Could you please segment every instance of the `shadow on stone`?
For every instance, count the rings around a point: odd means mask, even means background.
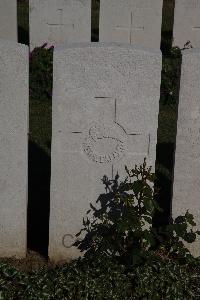
[[[18,42],[26,45],[29,45],[29,35],[27,31],[22,28],[23,27],[18,26]]]
[[[172,33],[169,31],[166,31],[162,32],[161,44],[161,48],[162,54],[167,56],[170,52],[172,44]]]
[[[173,168],[174,160],[173,162],[175,146],[173,143],[164,143],[162,144],[158,144],[157,146],[157,150],[156,173],[156,177],[155,186],[157,190],[158,188],[158,193],[156,196],[156,200],[158,204],[163,210],[163,212],[157,212],[154,218],[154,222],[153,222],[155,226],[160,226],[165,225],[170,223],[171,217],[172,186],[173,182],[172,181]]]
[[[50,169],[51,167],[50,158],[39,146],[32,142],[29,142],[29,173],[28,208],[28,220],[27,237],[28,249],[38,252],[46,257],[48,256],[49,223],[50,197]]]
[[[91,17],[91,42],[99,42],[99,20],[100,6],[100,2],[97,0],[92,0],[92,4]]]
[[[174,18],[175,0],[164,0],[163,3],[162,23],[162,27],[161,32],[162,30],[161,46],[161,50],[163,55],[167,55],[169,52],[172,46],[173,40],[173,30]]]
[[[157,144],[157,161],[159,165],[163,165],[166,168],[171,172],[173,169],[173,159],[175,147],[175,144],[173,143],[160,143],[162,144]]]

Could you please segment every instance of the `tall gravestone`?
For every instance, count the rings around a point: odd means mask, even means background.
[[[114,42],[127,43],[156,49],[160,49],[161,34],[162,16],[162,10],[163,0],[104,0],[100,0],[100,15],[99,36],[100,42]]]
[[[13,41],[17,42],[17,0],[0,0],[0,39],[10,40]]]
[[[28,162],[27,155],[28,141],[27,137],[28,129],[28,47],[12,42],[0,40],[0,256],[12,256],[23,257],[26,253],[26,232],[27,198],[27,166]]]
[[[176,145],[175,167],[174,178],[173,205],[173,213],[174,217],[185,213],[187,209],[194,215],[197,222],[197,227],[200,227],[200,50],[187,50],[183,52],[182,75],[181,79],[178,121]],[[196,243],[188,246],[194,255],[200,255],[200,238]]]
[[[75,235],[82,226],[82,220],[88,210],[90,202],[96,201],[100,193],[106,192],[101,180],[105,174],[111,180],[118,171],[122,178],[125,174],[125,165],[132,167],[143,162],[144,157],[147,157],[149,165],[154,166],[156,153],[157,129],[159,106],[161,63],[161,56],[159,51],[152,52],[138,49],[128,45],[122,45],[94,43],[86,45],[66,46],[56,49],[54,53],[54,70],[52,144],[51,210],[50,215],[50,228],[49,255],[52,260],[72,259],[78,255],[78,250],[71,246],[75,239]]]
[[[32,49],[36,47],[40,46],[46,42],[51,45],[56,45],[65,42],[90,42],[91,38],[91,0],[29,0],[30,14],[30,44]]]
[[[198,48],[200,47],[200,17],[199,19],[200,13],[200,0],[176,0],[175,3],[174,29],[173,36],[174,34],[174,46],[179,46],[177,47],[183,48],[187,41],[190,41],[192,46]]]

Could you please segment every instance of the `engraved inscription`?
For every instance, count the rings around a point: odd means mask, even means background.
[[[194,159],[199,159],[200,157],[200,128],[196,127],[197,128],[190,127],[186,128],[183,128],[181,131],[181,135],[184,146],[183,148],[182,148],[185,153],[187,153],[188,156]]]
[[[75,239],[73,235],[69,234],[65,234],[62,239],[62,245],[66,248],[70,248],[72,247],[74,242],[75,242]]]
[[[104,125],[100,123],[93,123],[90,128],[87,136],[83,143],[83,150],[87,157],[94,162],[99,163],[111,163],[116,160],[119,160],[124,154],[126,148],[126,144],[125,139],[119,130],[118,131],[114,129]],[[116,122],[113,126],[117,126]]]
[[[196,9],[200,7],[200,0],[187,0],[185,4],[185,8],[188,9]]]

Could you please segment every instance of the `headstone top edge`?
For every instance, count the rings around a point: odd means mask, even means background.
[[[61,44],[55,47],[54,51],[61,51],[73,48],[75,49],[82,48],[101,48],[105,47],[109,48],[116,47],[123,49],[130,49],[136,51],[150,53],[152,56],[153,54],[157,56],[159,55],[161,56],[162,54],[160,50],[142,47],[128,44],[124,43],[112,43],[96,42],[92,42],[90,43],[67,43]]]
[[[181,51],[182,55],[183,56],[187,56],[197,54],[195,55],[200,55],[200,48],[194,48],[190,49],[184,50]]]
[[[14,41],[2,39],[0,39],[0,48],[1,46],[5,46],[5,45],[11,48],[16,47],[14,48],[18,47],[17,48],[27,49],[28,51],[29,46],[24,44],[19,43]]]

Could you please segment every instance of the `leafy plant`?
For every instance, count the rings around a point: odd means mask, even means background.
[[[43,269],[27,274],[22,273],[10,266],[5,264],[0,264],[0,299],[5,300],[12,300],[16,299],[23,300],[39,300],[37,299],[46,300],[62,299],[75,300],[73,299],[82,300],[111,300],[130,299],[131,291],[131,284],[124,272],[124,268],[123,267],[105,258],[100,258],[100,257],[93,261],[94,262],[80,259],[69,264],[49,270],[47,269]]]
[[[82,231],[86,233],[84,238],[76,243],[81,251],[86,251],[83,257],[66,265],[55,267],[48,265],[37,271],[26,273],[20,272],[14,268],[4,263],[0,263],[0,299],[4,300],[38,300],[70,299],[85,300],[123,300],[153,299],[163,300],[168,299],[172,300],[176,299],[195,300],[200,297],[200,260],[191,257],[181,241],[193,242],[198,233],[189,228],[195,226],[194,217],[188,212],[183,216],[177,217],[171,224],[158,228],[153,228],[152,221],[154,214],[159,208],[154,199],[155,192],[153,188],[154,176],[144,160],[143,164],[129,171],[126,167],[127,177],[120,184],[118,175],[111,181],[105,175],[102,180],[105,186],[106,192],[98,198],[96,208],[91,203],[91,209],[87,214],[93,213],[93,218],[84,218],[84,227]]]
[[[151,299],[166,300],[166,299],[175,300],[173,299],[180,300],[199,299],[200,295],[200,289],[199,282],[200,278],[199,265],[197,266],[189,264],[181,265],[175,261],[164,257],[153,256],[143,265],[139,266],[132,271],[129,275],[130,279],[131,277],[134,288],[134,299]]]
[[[178,300],[199,299],[200,295],[200,288],[199,284],[200,276],[200,265],[198,260],[194,260],[192,264],[181,265],[176,261],[154,253],[155,254],[149,256],[149,260],[142,264],[131,269],[127,272],[126,268],[122,265],[118,264],[117,261],[106,256],[98,256],[94,259],[84,257],[65,265],[53,268],[43,268],[40,270],[29,273],[21,272],[5,263],[0,263],[0,299],[3,300],[39,300],[52,300],[56,299],[63,300],[67,299],[88,300],[119,300],[121,299],[126,300],[153,299],[166,300],[164,299]]]
[[[158,228],[153,228],[153,218],[156,211],[161,210],[154,199],[155,193],[153,187],[155,176],[151,171],[151,167],[147,167],[146,158],[140,167],[136,166],[130,171],[126,168],[127,176],[123,182],[119,183],[119,175],[116,175],[114,180],[109,180],[105,175],[102,180],[106,190],[105,194],[100,195],[97,201],[98,206],[96,207],[90,204],[91,209],[86,214],[93,213],[93,217],[84,219],[83,222],[84,227],[77,235],[77,237],[84,232],[85,236],[82,240],[77,240],[74,245],[78,247],[81,251],[85,251],[85,257],[95,257],[105,255],[116,259],[121,263],[127,266],[142,264],[149,256],[149,252],[159,249],[163,249],[167,256],[175,255],[179,258],[185,258],[190,255],[188,251],[181,240],[184,240],[190,243],[194,242],[199,231],[188,230],[189,226],[195,226],[194,220],[192,215],[186,212],[185,216],[180,216],[174,220],[172,224]]]
[[[66,299],[105,300],[118,300],[122,299],[126,300],[131,299],[131,284],[124,271],[124,267],[111,260],[106,257],[102,257],[98,256],[95,260],[80,259],[73,263],[65,266],[59,270],[57,274],[57,278],[55,281],[56,299]]]

